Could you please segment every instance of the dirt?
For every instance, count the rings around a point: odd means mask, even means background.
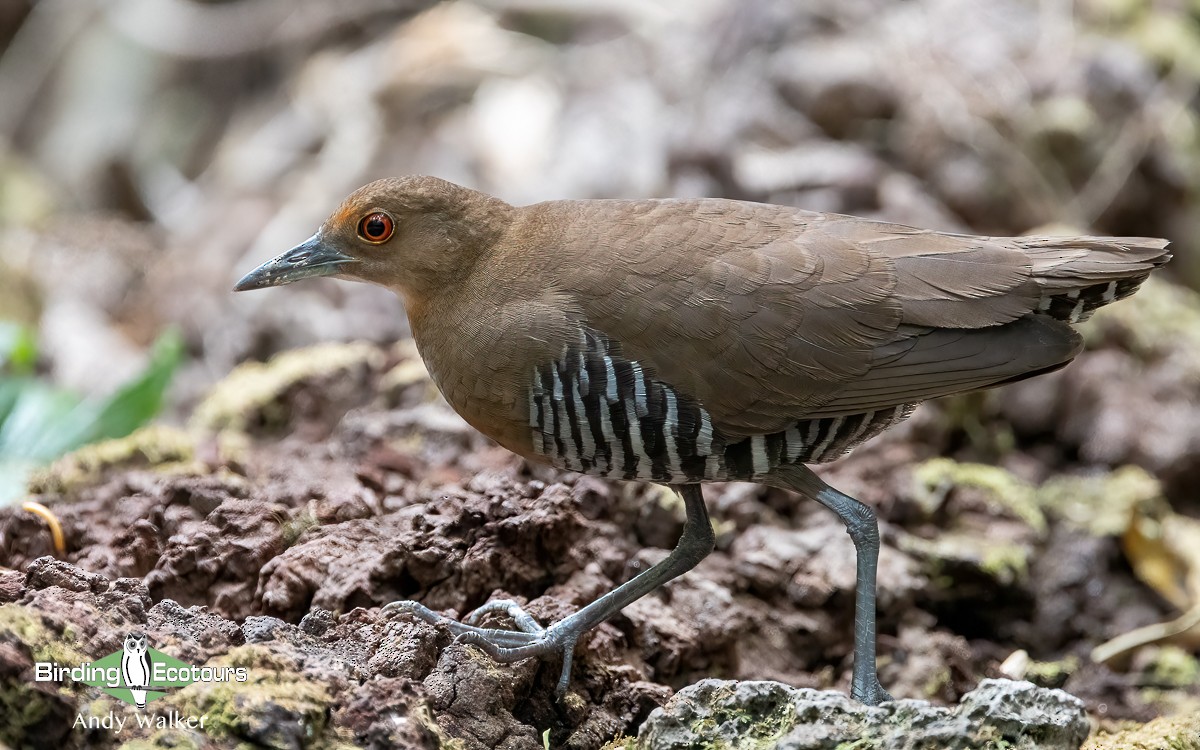
[[[102,715],[114,703],[88,687],[58,691],[28,680],[34,661],[59,652],[93,659],[120,648],[128,630],[143,631],[153,647],[193,664],[246,664],[252,679],[231,689],[197,683],[150,704],[150,711],[178,710],[218,717],[204,736],[217,747],[240,741],[280,747],[395,747],[540,748],[546,730],[552,747],[596,748],[636,728],[676,690],[705,677],[779,680],[795,686],[848,689],[854,568],[852,545],[831,513],[781,492],[738,483],[705,488],[718,534],[718,550],[690,573],[631,606],[581,641],[567,698],[553,696],[560,665],[553,661],[498,665],[472,647],[454,643],[445,628],[379,612],[385,602],[411,598],[455,618],[496,597],[515,598],[544,624],[566,615],[665,556],[683,526],[678,500],[659,487],[604,482],[530,465],[475,434],[435,395],[408,346],[353,346],[340,360],[327,348],[306,371],[301,352],[257,398],[231,402],[223,384],[196,413],[239,415],[220,432],[195,421],[189,430],[134,435],[138,451],[106,449],[109,464],[83,452],[63,460],[37,481],[65,530],[68,552],[57,560],[42,519],[15,508],[0,510],[0,548],[8,570],[0,575],[0,710],[11,716],[0,736],[14,746],[110,747],[140,735],[160,747],[200,736],[183,730],[72,731],[76,716]],[[1170,607],[1133,575],[1116,535],[1090,533],[1038,497],[1037,482],[1084,470],[1083,447],[1026,420],[1011,419],[1012,406],[1112,370],[1113,357],[1133,358],[1115,338],[1101,336],[1061,377],[985,396],[983,429],[955,424],[955,402],[925,406],[912,420],[823,471],[828,481],[878,507],[883,525],[879,596],[881,679],[896,695],[952,704],[1021,648],[1042,668],[1025,675],[1082,697],[1095,717],[1146,721],[1199,692],[1194,682],[1156,693],[1145,690],[1151,665],[1090,665],[1089,649],[1109,637],[1174,616]],[[1067,400],[1054,424],[1144,419],[1143,403],[1117,381],[1101,405]],[[191,442],[156,464],[145,443],[168,437]],[[1140,361],[1139,383],[1160,364],[1152,357]],[[1013,434],[1011,446],[998,450],[995,435]],[[1004,469],[967,463],[995,458]]]

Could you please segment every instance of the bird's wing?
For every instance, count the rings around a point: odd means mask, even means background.
[[[805,418],[821,418],[864,413],[975,389],[999,385],[1057,369],[1070,361],[1082,347],[1081,337],[1067,323],[1038,315],[1031,315],[1003,325],[981,329],[912,329],[902,326],[899,338],[877,350],[877,360],[865,374],[844,384],[833,397],[806,414]]]
[[[993,384],[1061,364],[1074,354],[1078,342],[1066,324],[1021,319],[1036,309],[1041,294],[1028,256],[1010,243],[943,234],[867,220],[750,203],[708,200],[574,204],[565,247],[593,247],[593,251],[569,259],[570,272],[562,277],[590,324],[664,382],[698,399],[711,413],[715,426],[730,436],[771,433],[807,418],[897,405]]]

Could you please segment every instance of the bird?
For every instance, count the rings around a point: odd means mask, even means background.
[[[530,657],[562,658],[557,695],[568,690],[574,648],[582,635],[638,599],[696,566],[715,546],[701,487],[705,482],[748,481],[796,492],[829,508],[842,520],[857,553],[851,698],[872,706],[892,698],[879,682],[876,665],[876,574],[880,540],[876,515],[869,506],[829,486],[809,466],[829,462],[904,419],[924,400],[1010,383],[1063,368],[1082,350],[1081,336],[1073,327],[1102,306],[1132,295],[1153,270],[1170,260],[1166,239],[1087,236],[989,237],[946,233],[834,213],[729,199],[553,200],[521,207],[433,176],[408,176],[375,181],[350,194],[309,239],[244,275],[234,291],[267,288],[317,276],[380,284],[400,296],[418,351],[445,400],[475,429],[527,460],[608,479],[665,484],[681,495],[686,516],[681,538],[668,557],[563,619],[544,626],[512,600],[494,600],[456,621],[413,601],[391,602],[384,609],[447,625],[460,641],[475,645],[502,664]],[[479,623],[487,613],[507,614],[514,628],[484,628]]]
[[[129,632],[124,640],[121,658],[121,668],[123,683],[129,689],[137,709],[144,710],[146,706],[147,686],[151,684],[152,668],[152,662],[148,649],[147,638],[142,632]]]

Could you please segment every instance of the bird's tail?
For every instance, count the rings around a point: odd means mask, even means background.
[[[1167,249],[1168,240],[1151,238],[1087,237],[1051,237],[1015,237],[1014,242],[1032,259],[1034,276],[1044,292],[1037,311],[1072,324],[1085,320],[1098,308],[1132,295],[1153,270],[1170,260],[1171,254]]]

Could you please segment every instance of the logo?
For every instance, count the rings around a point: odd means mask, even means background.
[[[153,660],[149,652],[145,634],[134,632],[126,636],[120,660],[122,678],[137,708],[144,711],[147,701],[147,692],[150,688]],[[152,690],[154,697],[165,695],[165,691]]]
[[[76,665],[63,665],[52,662],[36,662],[34,666],[34,682],[57,682],[93,686],[139,710],[134,716],[137,725],[146,728],[203,728],[207,717],[184,717],[173,710],[156,717],[144,715],[148,703],[166,696],[173,690],[199,682],[247,682],[249,675],[246,667],[195,667],[149,646],[147,636],[137,631],[126,634],[122,648],[93,662]],[[78,715],[73,726],[88,728],[108,728],[120,732],[129,717],[111,711],[108,716]]]

